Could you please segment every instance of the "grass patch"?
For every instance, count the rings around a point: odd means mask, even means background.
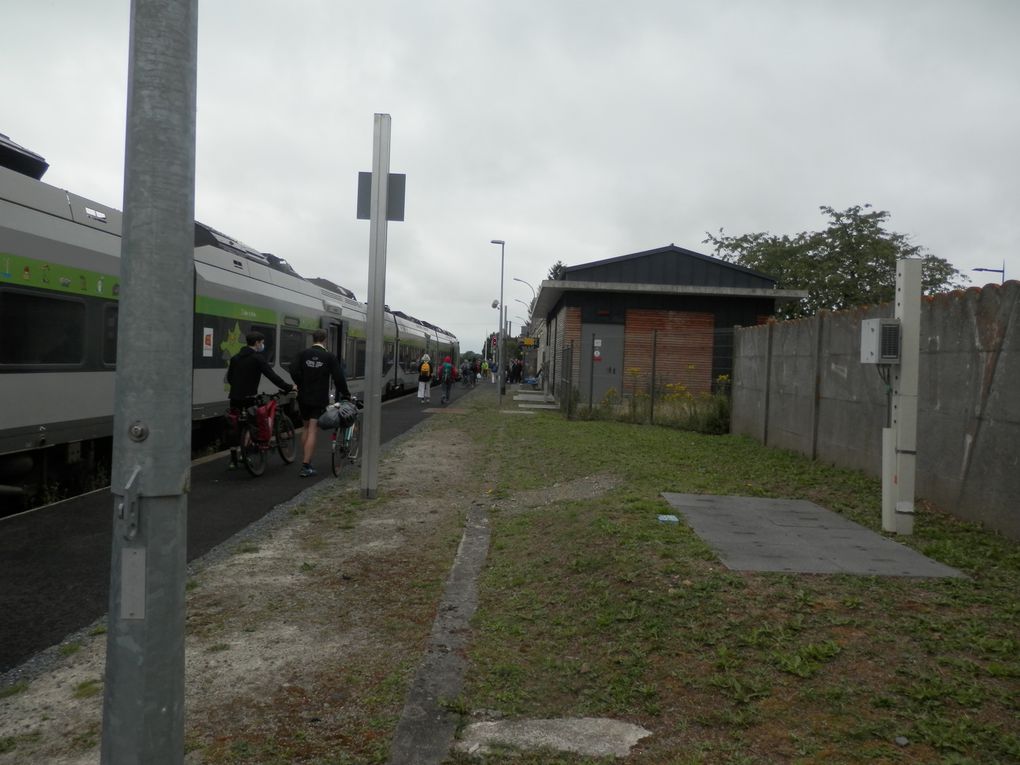
[[[1,689],[0,690],[0,699],[4,698],[8,698],[22,693],[28,689],[29,685],[26,681],[20,681]]]
[[[463,704],[468,709],[495,709],[510,717],[609,716],[640,723],[655,732],[627,761],[637,763],[710,762],[1016,762],[1020,706],[1020,560],[1016,544],[920,503],[914,536],[897,540],[967,573],[962,581],[729,572],[687,526],[658,524],[655,515],[669,511],[661,491],[808,499],[877,531],[880,527],[880,483],[855,472],[834,468],[736,436],[714,436],[600,420],[566,420],[555,414],[487,419],[479,413],[493,456],[489,497],[502,501],[491,515],[492,545],[482,581]],[[594,499],[557,501],[535,510],[512,511],[513,493],[606,473],[620,477],[620,487]],[[898,735],[912,742],[905,750],[894,743]],[[557,761],[524,757],[522,763]]]
[[[103,683],[102,679],[92,679],[81,683],[76,686],[72,694],[74,698],[79,699],[91,698],[102,693],[103,687]]]

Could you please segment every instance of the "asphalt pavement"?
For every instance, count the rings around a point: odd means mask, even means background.
[[[107,612],[114,500],[108,488],[0,520],[0,614],[0,674],[8,671],[36,653],[63,640],[68,635],[87,626]],[[242,469],[227,471],[227,452],[193,462],[187,524],[187,561],[195,560],[319,480],[334,480],[330,468],[329,433],[320,430],[313,464],[320,474],[312,478],[299,478],[300,451],[293,464],[285,465],[275,451],[270,452],[267,469],[261,477],[254,478]],[[380,443],[385,444],[429,415],[413,395],[385,402],[382,409]],[[360,472],[356,467],[343,474],[339,480],[360,480]]]

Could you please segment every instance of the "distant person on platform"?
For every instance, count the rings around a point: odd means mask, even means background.
[[[430,392],[432,373],[431,364],[431,360],[428,354],[423,354],[419,363],[418,370],[418,402],[423,403],[430,401]]]
[[[298,403],[301,416],[304,421],[302,436],[303,462],[299,477],[315,476],[317,472],[312,466],[312,459],[316,445],[317,421],[329,404],[329,382],[333,381],[338,398],[349,399],[351,395],[338,358],[324,346],[328,334],[322,329],[317,329],[312,333],[313,345],[298,354],[290,364],[290,374],[299,387]]]
[[[441,403],[445,405],[451,400],[452,388],[457,376],[456,369],[453,364],[450,356],[446,356],[443,362],[439,367],[437,375],[439,381],[442,386],[442,391]]]
[[[238,412],[253,404],[263,375],[283,391],[297,390],[295,385],[285,382],[273,369],[263,355],[265,348],[265,337],[261,332],[253,331],[246,334],[246,346],[230,359],[227,372],[227,381],[230,386],[229,397],[230,409]],[[229,469],[235,469],[238,465],[238,430],[234,428],[227,434],[231,445]]]

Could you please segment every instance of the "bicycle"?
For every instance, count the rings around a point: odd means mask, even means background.
[[[285,464],[293,463],[296,455],[296,442],[294,425],[289,416],[278,408],[279,399],[292,395],[283,391],[273,394],[258,394],[254,399],[254,403],[239,410],[232,410],[229,415],[236,423],[240,456],[246,470],[254,477],[260,476],[265,472],[268,450],[275,447]]]
[[[338,415],[337,424],[332,430],[331,439],[331,466],[334,477],[339,477],[345,464],[354,464],[360,458],[361,438],[361,410],[364,404],[352,397],[351,401],[343,401],[332,404],[327,408],[335,409]]]

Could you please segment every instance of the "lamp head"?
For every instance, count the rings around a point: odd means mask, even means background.
[[[499,301],[494,299],[492,302],[491,306],[494,310],[495,309],[499,307]]]
[[[501,245],[501,246],[505,245],[505,241],[503,240],[491,240],[490,243],[495,244]]]

